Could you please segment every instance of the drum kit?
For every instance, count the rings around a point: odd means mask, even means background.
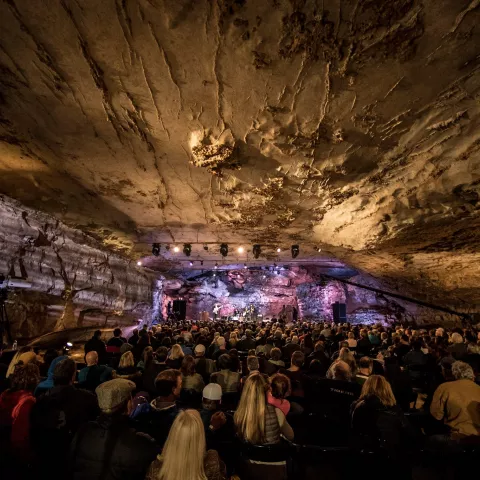
[[[223,315],[220,317],[219,315],[222,305],[218,303],[216,303],[213,308],[213,317],[215,320],[219,318],[224,321],[236,321],[240,322],[251,321],[255,321],[259,316],[258,309],[255,305],[251,304],[242,309],[235,308],[232,315]]]

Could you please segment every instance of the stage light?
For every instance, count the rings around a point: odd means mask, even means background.
[[[191,260],[189,263],[190,266],[193,266],[193,262]]]
[[[67,347],[71,347],[74,345],[70,342],[68,342],[66,343]]]
[[[228,254],[228,245],[224,243],[222,243],[220,247],[220,252],[222,256],[222,257],[226,257]]]
[[[261,278],[266,279],[266,275],[262,275],[264,276]]]
[[[179,248],[178,246],[175,246],[173,250],[174,250],[175,253],[178,253],[180,249]]]
[[[152,246],[152,254],[155,256],[159,256],[160,252],[160,245],[158,243],[154,243]]]
[[[299,254],[300,250],[298,245],[293,245],[292,244],[291,249],[292,258],[296,258]]]
[[[246,263],[245,265],[244,263],[244,269],[247,269],[248,268]]]
[[[261,253],[261,246],[259,244],[255,244],[254,246],[253,244],[253,255],[255,259],[258,259],[260,257]]]
[[[213,273],[213,277],[216,277],[216,273]]]
[[[281,248],[277,248],[276,250],[278,254],[279,253],[281,252]]]
[[[218,262],[216,262],[214,268],[217,269],[218,269]]]
[[[245,247],[242,246],[238,247],[237,252],[241,254],[242,253],[244,253],[244,248]]]
[[[209,248],[208,245],[205,244],[203,247],[204,250],[207,251],[208,251]]]
[[[138,261],[137,262],[137,266],[142,266],[142,262],[140,260]]]
[[[183,252],[188,258],[191,254],[192,247],[191,244],[187,243],[183,245]]]
[[[323,250],[319,247],[318,249],[317,247],[317,251],[320,252]]]

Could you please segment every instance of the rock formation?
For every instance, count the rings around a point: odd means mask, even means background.
[[[85,0],[10,0],[0,3],[0,192],[97,239],[94,265],[102,265],[101,254],[108,258],[105,274],[118,268],[133,278],[135,292],[112,295],[131,305],[151,297],[150,283],[124,260],[104,252],[116,252],[171,277],[190,267],[170,250],[152,258],[151,244],[193,243],[193,255],[209,269],[219,260],[218,244],[262,244],[262,254],[255,265],[273,264],[278,246],[287,251],[292,243],[300,245],[300,258],[307,264],[334,257],[395,291],[467,312],[479,312],[480,297],[480,121],[479,0]],[[54,249],[47,247],[56,275],[54,291],[76,304],[90,294],[89,290],[75,291],[89,285],[88,276],[75,278],[76,256],[64,277]],[[71,312],[61,322],[71,323]]]

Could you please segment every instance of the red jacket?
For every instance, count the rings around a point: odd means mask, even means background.
[[[31,392],[23,390],[11,392],[9,389],[0,395],[0,426],[3,427],[11,428],[11,436],[10,438],[12,446],[15,451],[24,452],[29,450],[30,413],[32,408],[36,401]]]

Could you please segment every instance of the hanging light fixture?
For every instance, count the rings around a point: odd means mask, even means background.
[[[240,246],[237,248],[237,252],[241,254],[244,253],[244,247],[242,246]]]
[[[297,257],[299,254],[300,250],[298,245],[292,245],[291,248],[291,252],[292,258],[297,258]]]
[[[159,256],[160,254],[160,245],[158,243],[154,243],[152,246],[152,254],[155,256]]]
[[[222,257],[226,257],[228,254],[228,245],[226,243],[222,243],[220,247],[220,252],[222,256]]]
[[[191,254],[192,247],[191,244],[187,243],[183,245],[183,252],[188,258]]]
[[[175,246],[173,249],[175,253],[178,253],[180,250],[178,246]]]
[[[277,253],[280,253],[281,252],[281,248],[279,247],[276,249]]]

